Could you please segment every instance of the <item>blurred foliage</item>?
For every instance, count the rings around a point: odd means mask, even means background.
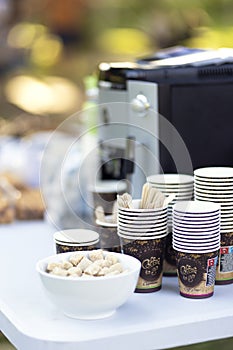
[[[37,113],[48,117],[52,115],[59,123],[62,114],[64,118],[82,107],[82,103],[86,103],[84,96],[86,83],[84,78],[95,73],[98,65],[101,61],[125,61],[149,55],[160,49],[177,45],[206,48],[232,47],[233,37],[233,0],[227,0],[126,0],[20,0],[0,0],[13,5],[12,11],[1,12],[0,5],[0,39],[1,48],[0,63],[0,77],[2,81],[0,96],[0,118],[16,117],[22,112]],[[46,80],[47,76],[64,78],[74,83],[78,89],[76,104],[67,98],[63,105],[63,109],[59,107],[61,102],[54,104],[53,100],[58,92],[57,85],[51,84]],[[37,85],[22,85],[21,91],[17,92],[14,84],[8,85],[9,81],[17,82],[16,77],[26,77],[32,78]],[[94,100],[97,92],[91,87],[86,94],[88,99]],[[42,86],[46,88],[37,93],[37,89]],[[26,91],[29,86],[30,94]]]
[[[231,47],[233,47],[233,26],[231,27],[216,27],[211,28],[205,27],[201,27],[196,30],[196,34],[190,39],[186,42],[187,46],[191,47],[210,48]]]
[[[146,0],[146,2],[139,0],[65,0],[42,0],[39,2],[36,0],[23,0],[20,2],[15,1],[18,5],[21,20],[25,20],[42,24],[46,26],[53,32],[61,36],[65,44],[71,44],[75,48],[79,50],[87,50],[97,53],[105,50],[103,45],[99,45],[99,38],[104,36],[105,31],[109,32],[110,30],[124,28],[129,28],[140,31],[148,37],[152,50],[176,44],[182,40],[192,36],[197,28],[201,26],[224,25],[231,24],[232,20],[232,13],[233,5],[232,0],[164,0]],[[123,35],[121,39],[125,39]]]
[[[122,0],[101,0],[103,1],[89,2],[89,12],[85,22],[86,44],[98,49],[98,37],[101,33],[110,28],[135,28],[143,32],[148,35],[151,41],[153,49],[175,45],[196,34],[196,29],[204,26],[221,25],[225,26],[232,23],[233,4],[232,0],[191,0],[187,1],[183,0],[162,0],[158,1],[150,0],[143,2],[139,0],[128,0],[127,2]]]

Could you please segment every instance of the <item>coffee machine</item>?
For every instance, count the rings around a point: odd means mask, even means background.
[[[233,51],[229,49],[199,50],[177,55],[159,55],[133,62],[103,63],[99,64],[99,99],[98,103],[99,111],[99,131],[98,136],[100,155],[100,178],[105,179],[128,179],[132,186],[135,198],[140,195],[141,187],[148,175],[159,173],[181,173],[192,174],[195,168],[209,166],[233,166],[233,143],[232,139],[233,121]]]

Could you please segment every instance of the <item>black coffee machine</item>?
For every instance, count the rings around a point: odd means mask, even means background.
[[[192,174],[194,168],[209,166],[233,166],[233,49],[220,49],[218,50],[200,50],[165,56],[160,55],[131,63],[101,63],[99,67],[99,123],[100,127],[99,138],[101,153],[105,157],[100,159],[102,163],[102,178],[113,178],[117,176],[109,169],[118,169],[118,178],[126,178],[129,174],[133,185],[135,189],[139,188],[149,174],[163,172],[175,172]]]

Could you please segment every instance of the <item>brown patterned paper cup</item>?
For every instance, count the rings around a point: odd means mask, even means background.
[[[97,246],[98,241],[97,240],[96,244],[85,245],[83,244],[69,244],[56,242],[56,252],[57,254],[69,252],[84,251],[94,250],[98,248],[98,244]]]
[[[155,292],[161,289],[162,285],[163,265],[164,254],[165,244],[166,237],[157,238],[150,237],[150,239],[146,237],[140,237],[140,239],[136,239],[138,237],[126,238],[121,234],[120,238],[122,250],[123,253],[135,257],[141,261],[141,269],[140,274],[135,291],[139,293],[148,293]]]
[[[185,253],[177,251],[176,253],[177,261],[177,270],[180,293],[181,296],[189,298],[198,299],[207,298],[212,296],[214,292],[214,288],[216,275],[216,269],[218,258],[218,251],[207,253]]]
[[[219,254],[219,258],[217,266],[216,277],[216,284],[218,285],[222,285],[229,284],[233,283],[233,231],[229,233],[221,233],[221,245]]]
[[[176,256],[176,251],[173,249],[172,244],[172,231],[173,230],[169,229],[169,232],[166,238],[165,249],[164,261],[163,268],[163,275],[168,277],[172,277],[177,276]]]
[[[98,248],[99,244],[99,234],[96,232],[91,230],[85,229],[66,229],[68,230],[64,230],[55,232],[53,236],[56,250],[57,255],[58,254],[68,252],[88,250],[93,250]]]

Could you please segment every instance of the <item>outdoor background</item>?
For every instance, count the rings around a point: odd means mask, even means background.
[[[97,99],[97,67],[101,61],[129,61],[152,54],[160,49],[178,45],[201,48],[233,47],[233,0],[227,0],[121,0],[0,0],[0,137],[6,137],[29,138],[33,133],[55,129],[65,119],[74,113],[94,104]],[[233,349],[233,340],[219,340],[221,341],[189,346],[194,350]],[[1,334],[0,339],[0,350],[14,349]],[[88,122],[80,118],[80,124]]]

